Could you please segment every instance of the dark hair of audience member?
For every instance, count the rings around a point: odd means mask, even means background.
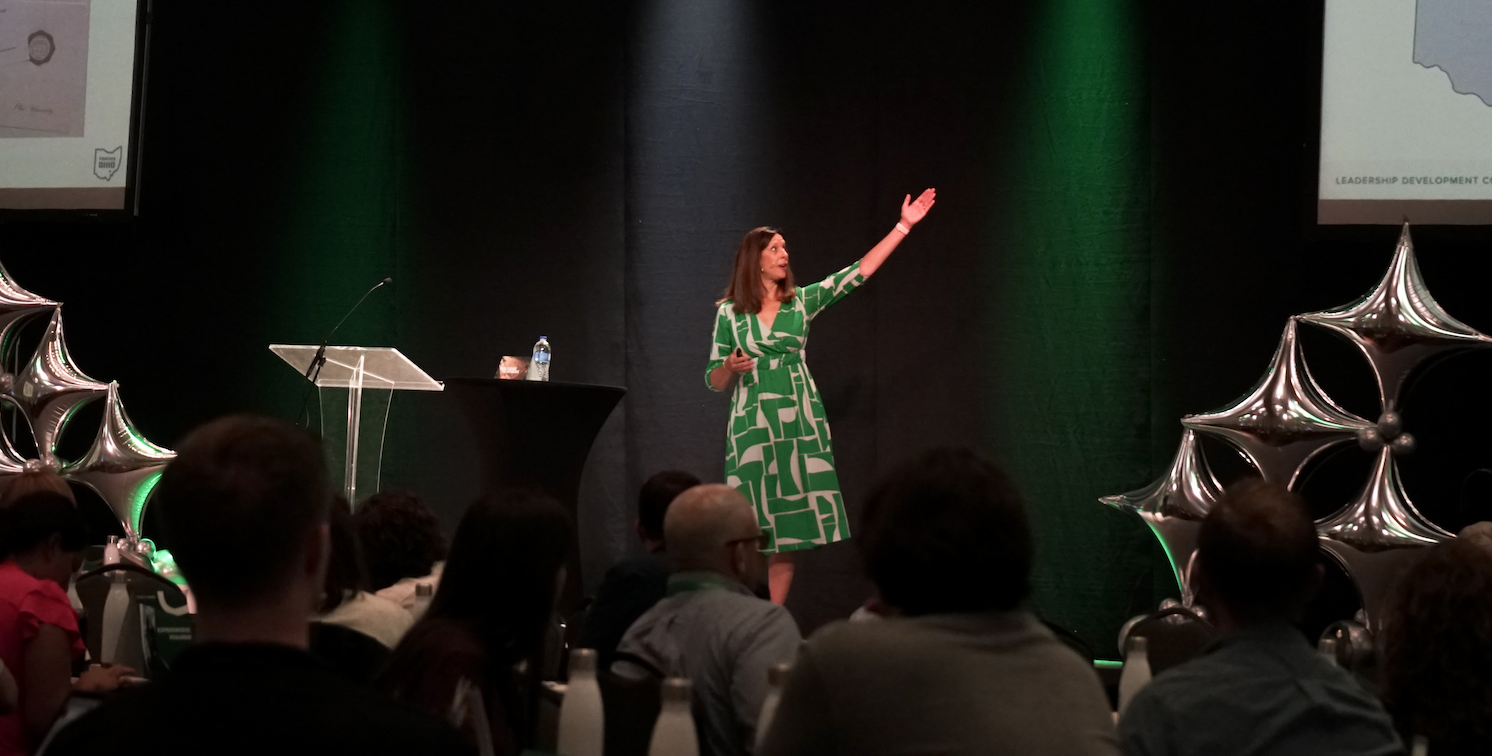
[[[1384,702],[1406,742],[1419,734],[1428,738],[1431,754],[1483,754],[1492,742],[1492,625],[1492,554],[1473,540],[1459,539],[1433,546],[1404,576],[1391,595],[1382,641]]]
[[[89,542],[85,521],[71,500],[52,490],[39,490],[17,498],[0,512],[0,560],[27,553],[57,536],[60,549],[67,552],[81,552]]]
[[[324,587],[325,595],[317,610],[323,614],[331,611],[342,604],[351,595],[367,587],[363,566],[363,556],[352,523],[352,513],[345,496],[335,495],[329,511],[329,538],[331,550]]]
[[[445,556],[446,550],[438,519],[419,496],[404,489],[390,489],[377,493],[365,500],[352,517],[363,552],[369,590],[381,590],[405,578],[419,578],[430,574],[434,564]]]
[[[664,538],[663,523],[668,506],[682,492],[700,484],[700,480],[691,473],[677,470],[664,470],[650,477],[641,487],[639,497],[639,523],[645,535],[652,540],[662,542]]]
[[[480,499],[466,511],[454,535],[441,582],[428,609],[397,647],[384,676],[385,687],[398,698],[407,698],[405,689],[420,678],[433,660],[427,657],[444,651],[429,640],[455,628],[472,635],[482,646],[484,675],[506,714],[511,728],[525,746],[532,737],[531,716],[537,697],[545,631],[557,598],[558,578],[570,549],[571,525],[569,516],[553,498],[533,491],[516,491]],[[522,666],[530,672],[521,682],[514,670]]]
[[[248,605],[274,594],[289,578],[311,532],[326,522],[331,498],[320,444],[308,433],[284,421],[252,416],[229,416],[194,429],[178,447],[178,456],[165,469],[155,494],[162,532],[199,602],[234,607]]]
[[[1240,621],[1294,620],[1319,586],[1320,548],[1314,524],[1304,500],[1282,486],[1252,477],[1228,487],[1200,526],[1196,559],[1202,583],[1202,601],[1211,598],[1226,605],[1227,611]]]
[[[998,468],[966,449],[933,449],[914,457],[881,480],[866,502],[860,544],[868,574],[878,588],[882,599],[909,615],[1015,609],[1027,595],[1034,548],[1024,507],[1015,486]]]
[[[0,500],[0,506],[6,505],[26,495],[39,491],[48,491],[56,493],[76,504],[76,497],[65,479],[58,474],[43,470],[23,472],[15,476],[5,485],[3,500]]]

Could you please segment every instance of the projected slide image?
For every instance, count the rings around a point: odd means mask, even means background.
[[[84,137],[85,109],[87,95],[90,0],[0,0],[0,138],[37,137]]]
[[[1492,3],[1487,0],[1327,0],[1323,48],[1322,111],[1318,220],[1324,223],[1399,223],[1492,223]]]

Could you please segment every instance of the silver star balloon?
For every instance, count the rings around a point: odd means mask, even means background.
[[[1391,265],[1379,284],[1356,301],[1338,308],[1300,315],[1301,320],[1332,330],[1355,344],[1372,365],[1378,383],[1383,411],[1395,411],[1401,391],[1411,372],[1428,359],[1471,348],[1487,347],[1492,339],[1448,315],[1430,294],[1419,269],[1411,240],[1409,226],[1405,223]]]
[[[105,394],[109,386],[89,378],[76,368],[69,357],[64,338],[61,309],[57,308],[32,358],[15,377],[7,394],[22,410],[29,422],[42,464],[55,470],[62,466],[55,456],[55,446],[65,423],[81,406]]]
[[[1182,592],[1182,604],[1192,606],[1194,595],[1191,582],[1192,558],[1201,521],[1222,494],[1222,489],[1208,467],[1194,431],[1187,429],[1183,433],[1179,448],[1168,469],[1159,479],[1144,488],[1124,494],[1101,497],[1100,502],[1120,510],[1133,511],[1145,521],[1164,547]]]
[[[1376,465],[1365,487],[1351,503],[1332,515],[1317,522],[1317,530],[1325,548],[1352,578],[1358,589],[1369,629],[1376,631],[1389,590],[1394,580],[1422,555],[1422,548],[1453,538],[1452,534],[1430,523],[1414,508],[1402,486],[1392,448],[1384,447],[1378,453]]]
[[[9,354],[16,328],[26,320],[34,316],[57,308],[60,303],[34,294],[17,285],[8,272],[0,264],[0,360]],[[9,389],[13,381],[13,377],[0,366],[0,392]]]
[[[29,465],[14,448],[10,440],[4,433],[0,433],[0,478],[25,472],[29,472],[39,468],[39,463],[33,460]]]
[[[1369,422],[1342,409],[1325,394],[1311,376],[1297,339],[1297,327],[1293,318],[1288,321],[1268,371],[1248,393],[1227,407],[1209,413],[1185,416],[1182,420],[1183,426],[1220,438],[1236,448],[1260,471],[1264,479],[1293,487],[1301,470],[1309,460],[1333,445],[1354,441],[1359,430],[1371,427]]]
[[[83,457],[62,471],[65,477],[88,486],[99,494],[119,518],[131,542],[138,542],[141,523],[147,500],[168,462],[176,457],[175,452],[158,446],[145,439],[131,423],[120,400],[118,386],[116,382],[108,384],[104,417],[91,448]]]

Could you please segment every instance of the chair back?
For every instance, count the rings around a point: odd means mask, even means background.
[[[661,711],[661,690],[663,674],[647,661],[632,654],[616,653],[614,664],[625,665],[625,672],[617,672],[610,668],[597,670],[597,680],[602,695],[604,715],[604,756],[647,756],[654,726]]]
[[[1152,674],[1157,675],[1169,668],[1182,663],[1198,655],[1217,635],[1216,628],[1187,607],[1176,605],[1139,617],[1129,626],[1127,637],[1144,637],[1147,641],[1147,655]]]
[[[121,577],[127,598],[113,662],[134,668],[142,676],[152,678],[167,670],[181,649],[190,643],[192,631],[187,599],[182,590],[169,580],[147,569],[131,563],[122,562],[102,566],[79,577],[76,582],[76,592],[84,610],[83,635],[84,643],[94,661],[103,661],[104,617],[109,595],[117,574]]]

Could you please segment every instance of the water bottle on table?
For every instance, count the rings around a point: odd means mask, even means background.
[[[541,335],[538,341],[534,346],[526,378],[531,381],[549,381],[549,373],[551,353],[551,349],[546,337]]]

